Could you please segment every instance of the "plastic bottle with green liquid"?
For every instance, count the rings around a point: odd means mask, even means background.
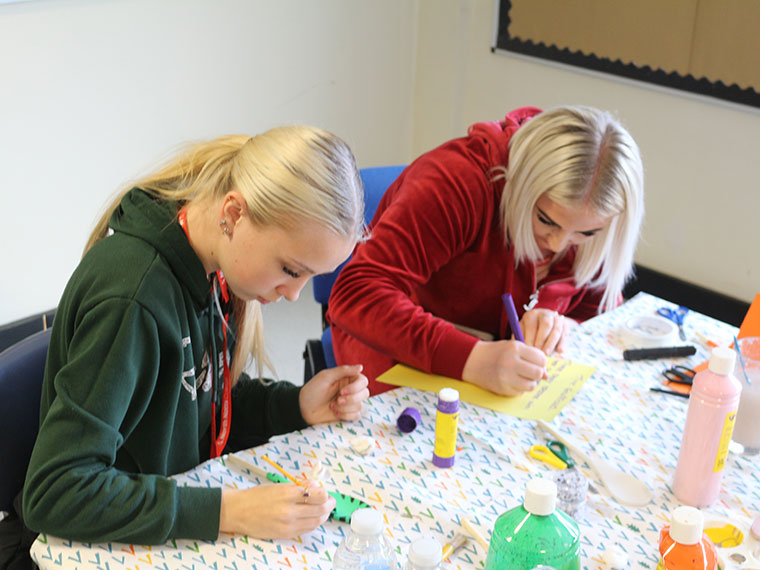
[[[507,511],[498,517],[493,530],[484,570],[522,570],[542,565],[552,567],[558,570],[577,570],[581,569],[580,558],[580,533],[577,523],[564,512],[556,508],[557,486],[553,481],[546,479],[532,479],[527,485],[523,504]]]

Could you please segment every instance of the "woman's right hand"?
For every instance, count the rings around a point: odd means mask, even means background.
[[[480,341],[476,343],[466,361],[462,374],[462,380],[467,381],[500,395],[513,396],[535,389],[538,381],[546,376],[547,357],[541,350],[518,341],[510,340],[501,340],[497,341]]]
[[[313,530],[326,521],[335,506],[335,501],[324,488],[314,483],[305,488],[294,484],[266,484],[242,490],[223,490],[220,517],[220,532],[238,533],[261,539],[292,538]]]

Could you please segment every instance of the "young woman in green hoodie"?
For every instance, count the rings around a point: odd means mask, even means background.
[[[83,257],[63,293],[53,328],[42,393],[40,430],[30,463],[23,496],[23,514],[30,529],[76,540],[158,544],[173,538],[216,539],[221,530],[262,538],[294,537],[324,523],[335,503],[319,485],[304,489],[293,484],[263,485],[244,490],[179,486],[169,476],[253,441],[318,423],[359,418],[368,384],[359,364],[322,371],[301,388],[287,382],[262,382],[263,368],[269,364],[263,352],[261,305],[284,298],[294,302],[311,275],[333,271],[350,253],[362,233],[363,191],[353,155],[345,143],[329,132],[309,127],[284,127],[255,136],[229,136],[194,145],[120,195],[107,210],[89,240]],[[252,357],[260,378],[252,379],[243,370]]]

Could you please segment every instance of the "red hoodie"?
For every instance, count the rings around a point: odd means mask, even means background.
[[[371,239],[359,245],[332,288],[327,317],[332,326],[334,347],[337,363],[362,363],[373,395],[394,387],[374,380],[398,361],[428,372],[460,379],[465,362],[478,339],[455,328],[453,323],[489,333],[498,339],[512,337],[501,294],[511,292],[520,316],[537,288],[534,264],[524,263],[515,268],[513,244],[506,245],[499,209],[504,180],[492,182],[495,166],[507,166],[509,140],[519,126],[541,111],[527,106],[509,113],[504,121],[474,124],[466,137],[451,140],[415,160],[386,191],[371,224]],[[576,287],[572,273],[575,248],[553,264],[549,274],[538,286],[538,307],[552,309],[581,321],[596,315],[602,291]]]

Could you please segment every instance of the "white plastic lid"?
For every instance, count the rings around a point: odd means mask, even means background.
[[[439,392],[439,398],[444,401],[449,402],[454,402],[459,400],[459,391],[453,388],[442,388]]]
[[[687,506],[680,506],[673,511],[671,523],[670,534],[674,541],[681,544],[688,545],[696,544],[702,539],[704,520],[701,511],[693,507]]]
[[[736,355],[735,350],[724,346],[719,346],[712,349],[709,365],[709,370],[720,375],[727,375],[733,373],[735,366]]]
[[[372,536],[381,534],[383,529],[382,516],[379,512],[372,508],[362,508],[357,510],[352,514],[350,526],[352,531],[363,536]]]
[[[418,566],[427,566],[434,567],[441,563],[442,557],[442,547],[436,538],[431,535],[425,535],[415,540],[409,548],[408,557],[409,561]]]
[[[557,494],[557,486],[552,480],[539,478],[537,479],[532,479],[527,483],[524,501],[524,508],[529,512],[536,515],[546,516],[554,512]]]

